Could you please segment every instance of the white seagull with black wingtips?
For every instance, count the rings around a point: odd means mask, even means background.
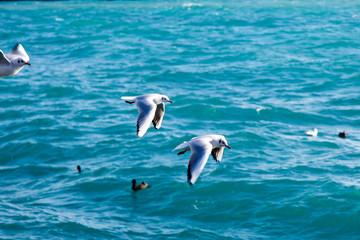
[[[11,76],[16,74],[26,65],[31,65],[29,62],[30,59],[28,55],[23,47],[20,43],[17,43],[13,48],[10,53],[5,55],[0,49],[0,77]]]
[[[164,102],[168,102],[172,103],[167,96],[158,94],[148,94],[139,96],[131,97],[120,97],[127,103],[131,104],[135,103],[138,109],[139,113],[137,121],[137,136],[142,137],[147,131],[150,127],[152,122],[155,128],[155,129],[159,129],[161,126],[165,112],[165,106]]]
[[[224,136],[220,135],[206,135],[202,136],[196,137],[187,142],[185,142],[177,146],[173,151],[185,150],[178,153],[178,155],[184,154],[186,151],[190,150],[191,154],[188,166],[188,181],[190,185],[194,184],[198,178],[208,160],[210,154],[212,154],[213,158],[218,162],[222,161],[222,157],[224,152],[224,148],[227,147],[231,149],[226,140]]]

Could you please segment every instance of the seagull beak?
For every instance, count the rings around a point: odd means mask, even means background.
[[[167,100],[168,102],[173,103],[171,100]]]
[[[30,66],[32,65],[28,62],[23,63]]]
[[[228,147],[230,149],[232,148],[228,145],[225,146]]]

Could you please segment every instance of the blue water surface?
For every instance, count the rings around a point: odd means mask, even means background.
[[[235,1],[112,1],[0,2],[0,48],[6,53],[19,41],[29,54],[32,67],[25,66],[16,76],[0,78],[0,238],[5,239],[348,239],[360,239],[360,134],[359,130],[360,120],[360,1],[289,1],[285,0]],[[222,162],[217,163],[210,158],[196,184],[191,188],[187,183],[187,168],[189,153],[178,156],[172,151],[178,144],[203,134],[223,134],[232,148],[226,149]],[[122,102],[121,96],[135,96],[148,93],[165,93],[175,103],[167,104],[164,121],[159,131],[151,127],[143,138],[136,137],[137,107]],[[132,178],[150,183],[151,188],[135,193],[130,189]],[[303,132],[315,128],[320,131],[317,137],[306,136]],[[348,138],[339,138],[338,133],[346,130]],[[78,164],[84,169],[80,175],[75,168]]]

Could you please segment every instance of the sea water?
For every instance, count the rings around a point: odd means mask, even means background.
[[[31,66],[25,66],[16,76],[0,78],[0,238],[5,239],[349,239],[360,239],[360,96],[360,1],[289,1],[285,0],[233,1],[112,1],[0,2],[0,49],[7,54],[18,41],[23,45],[30,57]],[[187,167],[190,153],[178,156],[171,150],[184,141],[204,134],[220,134],[225,136],[232,149],[226,149],[222,161],[218,163],[210,157],[197,182],[191,188],[187,182]],[[167,104],[163,123],[159,131],[151,127],[143,138],[136,137],[137,108],[121,100],[121,96],[136,96],[149,93],[165,94],[175,103]],[[131,190],[131,179],[148,182],[152,187],[135,193]],[[308,136],[303,132],[315,128],[320,131],[317,137]],[[346,130],[348,138],[339,138],[337,133]],[[81,165],[82,173],[77,172],[76,165]]]

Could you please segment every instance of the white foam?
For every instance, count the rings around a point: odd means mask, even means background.
[[[183,5],[181,6],[186,7],[200,6],[204,6],[202,4],[196,3],[183,3]]]
[[[258,114],[259,114],[261,110],[265,110],[267,108],[263,107],[258,107],[256,110]]]

